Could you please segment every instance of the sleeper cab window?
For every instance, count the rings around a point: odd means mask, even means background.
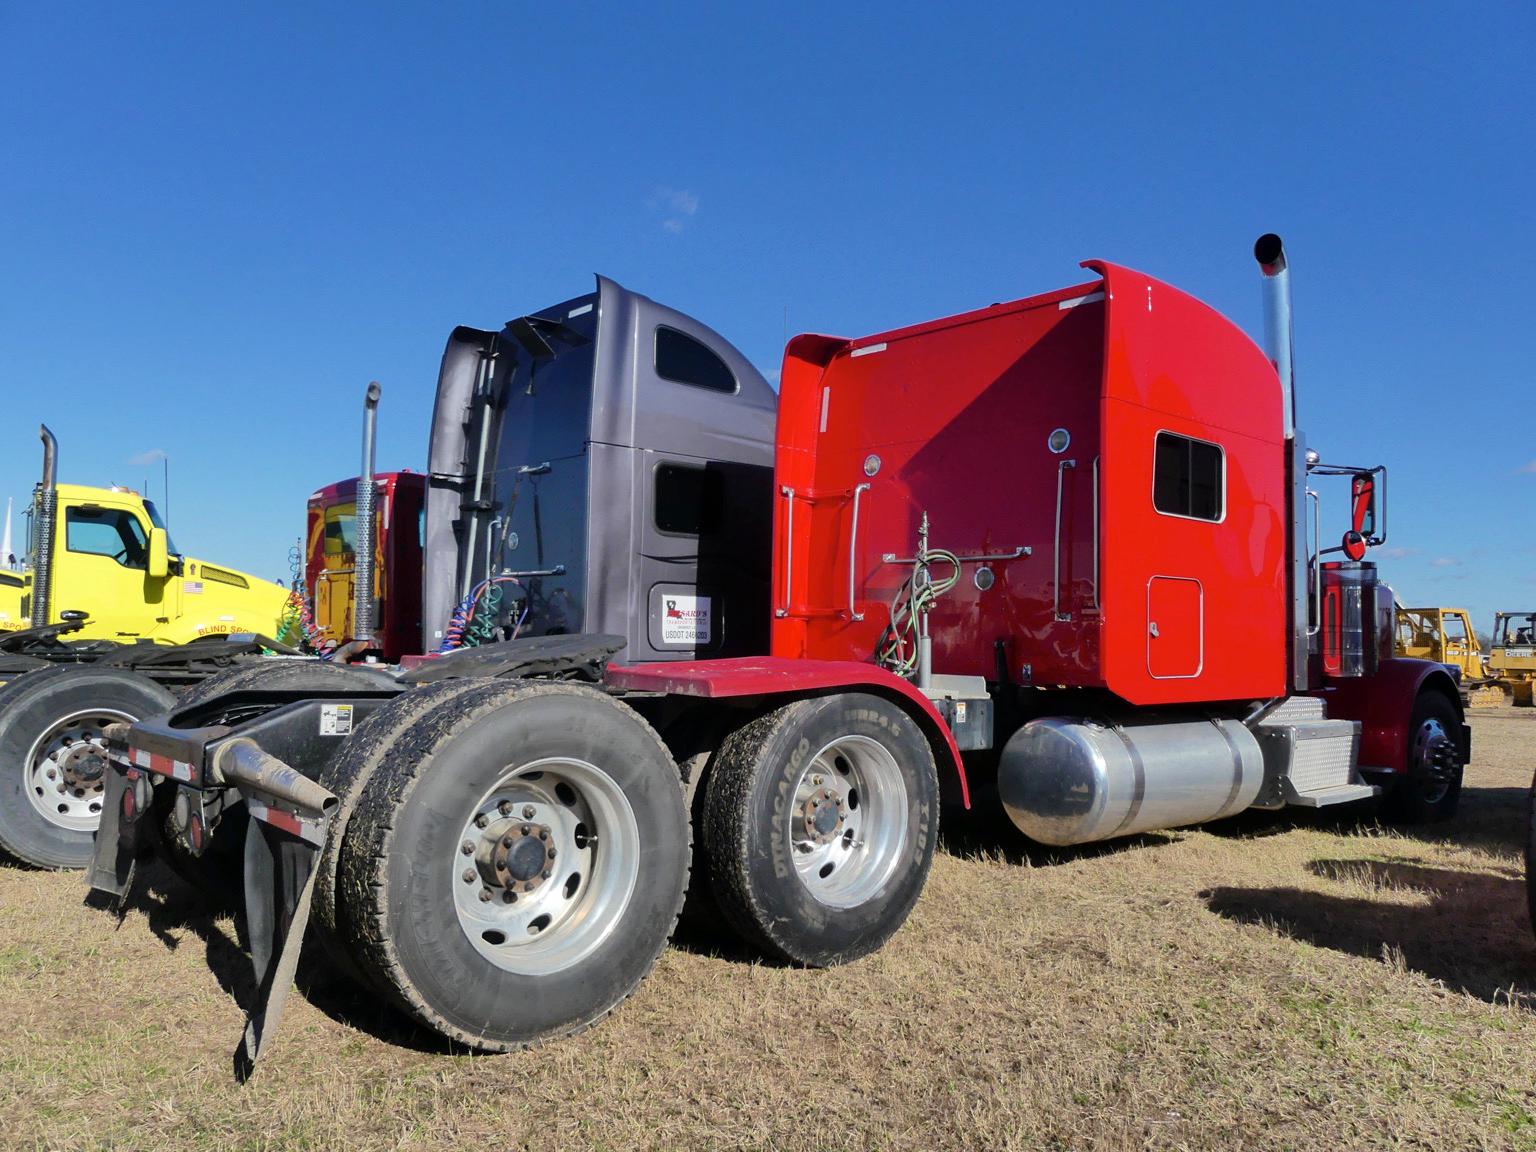
[[[658,466],[655,471],[655,523],[658,530],[667,534],[698,536],[712,536],[718,533],[723,517],[725,500],[723,478],[720,472],[699,467],[667,463]]]
[[[657,375],[663,379],[712,391],[732,394],[737,391],[737,382],[730,368],[721,357],[701,342],[677,330],[664,326],[658,326],[655,333],[654,366]]]
[[[1213,522],[1222,521],[1225,508],[1225,455],[1220,445],[1167,432],[1156,433],[1153,500],[1155,509],[1162,514]]]

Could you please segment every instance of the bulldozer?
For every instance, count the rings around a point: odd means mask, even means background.
[[[1506,695],[1497,685],[1487,665],[1467,609],[1451,607],[1399,607],[1396,612],[1395,655],[1433,661],[1449,668],[1458,685],[1464,706],[1483,707],[1501,705]]]
[[[1536,685],[1536,611],[1501,611],[1496,613],[1488,668],[1503,696],[1517,706],[1528,707],[1533,706],[1533,689]]]

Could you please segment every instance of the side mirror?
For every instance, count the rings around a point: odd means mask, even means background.
[[[149,531],[146,568],[148,577],[152,579],[165,579],[169,574],[168,547],[168,535],[165,529],[153,526]]]
[[[1352,511],[1352,528],[1354,532],[1368,539],[1376,535],[1378,504],[1376,478],[1373,473],[1358,473],[1352,478],[1351,489]]]

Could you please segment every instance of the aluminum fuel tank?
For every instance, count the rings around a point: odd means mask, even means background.
[[[1264,779],[1263,757],[1257,740],[1243,724],[1234,720],[1109,725],[1087,720],[1052,717],[1031,721],[1011,736],[1002,753],[998,771],[999,794],[1011,821],[1030,838],[1049,845],[1071,845],[1158,829],[1188,825],[1229,816],[1251,805]]]

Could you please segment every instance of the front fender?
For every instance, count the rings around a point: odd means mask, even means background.
[[[1406,771],[1408,731],[1414,705],[1422,691],[1441,691],[1453,706],[1459,721],[1464,719],[1459,693],[1450,673],[1441,665],[1426,660],[1393,657],[1382,661],[1374,677],[1327,680],[1323,688],[1307,693],[1323,699],[1329,718],[1360,721],[1362,727],[1359,757],[1360,766],[1400,773]],[[1463,757],[1470,752],[1464,735]]]

